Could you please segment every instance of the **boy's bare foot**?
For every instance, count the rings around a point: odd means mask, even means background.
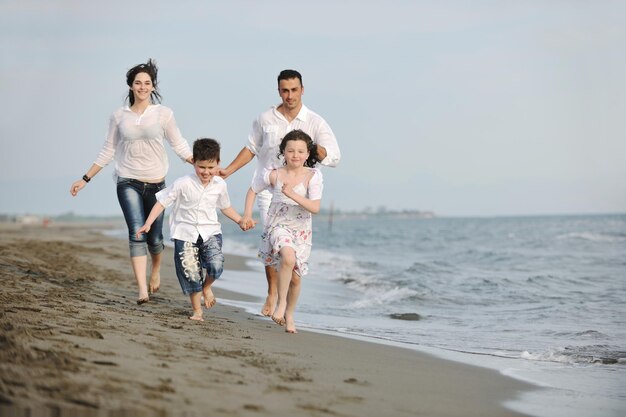
[[[204,303],[206,308],[209,308],[213,307],[216,303],[216,299],[213,293],[212,292],[210,287],[204,287],[203,290]]]
[[[267,317],[271,316],[273,311],[274,311],[276,303],[276,298],[269,295],[268,295],[264,304],[261,311],[262,315]]]
[[[214,306],[216,303],[216,299],[215,297],[211,297],[209,298],[205,297],[204,299],[204,303],[206,308],[210,308]]]
[[[141,298],[137,300],[137,304],[140,305],[148,302],[149,301],[149,297],[143,297],[145,298]]]
[[[202,312],[194,312],[194,314],[188,318],[191,320],[198,321],[204,321]]]
[[[149,290],[150,294],[153,294],[158,292],[160,288],[160,274],[155,274],[151,276],[151,277],[149,285]]]

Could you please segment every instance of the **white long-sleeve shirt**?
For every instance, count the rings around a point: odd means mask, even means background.
[[[114,112],[110,118],[108,134],[103,147],[96,159],[95,164],[103,168],[114,159],[115,163],[115,176],[143,180],[157,180],[166,176],[169,166],[168,160],[164,145],[164,139],[168,142],[174,151],[183,161],[192,156],[192,152],[188,143],[182,136],[175,120],[172,110],[164,105],[149,105],[141,115],[135,113],[127,106],[121,108]]]
[[[214,177],[209,184],[205,187],[194,173],[177,179],[170,185],[156,194],[156,200],[166,208],[173,206],[169,217],[171,238],[191,242],[196,242],[199,234],[205,242],[210,236],[222,233],[216,209],[222,210],[231,207],[226,183],[221,177]]]
[[[313,142],[322,146],[326,149],[327,156],[320,163],[325,166],[335,167],[341,159],[341,153],[335,135],[326,121],[303,104],[298,115],[290,122],[277,110],[277,106],[274,106],[260,115],[253,123],[251,132],[248,138],[247,148],[257,157],[258,162],[254,177],[263,173],[264,169],[273,169],[283,166],[277,155],[279,151],[279,146],[282,139],[288,132],[298,129],[302,130],[312,138]]]

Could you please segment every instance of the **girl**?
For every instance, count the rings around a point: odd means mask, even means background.
[[[155,194],[165,187],[164,179],[169,167],[163,140],[168,142],[177,155],[183,160],[192,163],[192,153],[188,143],[181,135],[174,118],[172,110],[160,104],[161,96],[158,91],[157,78],[158,69],[154,61],[149,59],[147,63],[134,66],[126,73],[126,81],[129,88],[128,97],[129,106],[121,107],[111,116],[107,138],[95,162],[81,179],[72,184],[70,191],[74,197],[104,167],[114,159],[115,163],[114,179],[117,183],[117,196],[129,230],[129,243],[131,262],[138,288],[138,305],[149,301],[149,293],[156,293],[160,286],[161,253],[164,247],[162,233],[163,213],[154,223],[149,233],[137,236],[137,232],[142,226],[156,201]],[[146,284],[148,251],[150,252],[152,265],[149,289]]]
[[[281,326],[285,326],[287,332],[296,333],[294,313],[301,287],[301,277],[307,274],[308,270],[307,262],[311,251],[312,227],[312,215],[319,212],[323,186],[323,179],[320,171],[313,168],[318,161],[316,146],[308,135],[300,130],[293,130],[284,137],[279,147],[279,157],[283,159],[285,167],[262,172],[255,179],[246,196],[243,224],[247,224],[252,221],[252,210],[256,194],[266,188],[273,194],[258,255],[266,266],[273,266],[278,272],[278,302],[271,318]]]

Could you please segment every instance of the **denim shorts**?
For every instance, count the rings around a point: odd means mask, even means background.
[[[129,178],[119,177],[117,183],[117,194],[119,203],[124,215],[129,234],[129,239],[130,257],[146,256],[148,251],[152,254],[160,254],[164,249],[162,230],[164,213],[162,213],[153,223],[149,232],[141,234],[139,238],[136,237],[136,233],[144,224],[156,201],[156,193],[165,188],[165,182],[155,183],[147,183]]]
[[[224,258],[222,251],[222,234],[217,234],[209,237],[205,243],[200,235],[195,243],[191,242],[174,239],[174,259],[177,276],[182,290],[185,295],[202,291],[205,278],[218,279],[223,272]]]

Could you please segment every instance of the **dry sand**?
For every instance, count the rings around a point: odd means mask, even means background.
[[[189,299],[182,294],[174,274],[171,249],[165,249],[161,291],[146,305],[136,305],[136,286],[130,270],[126,243],[93,231],[110,225],[53,224],[48,227],[0,224],[0,281],[2,310],[0,314],[0,416],[409,416],[522,416],[500,404],[533,387],[489,370],[443,360],[415,351],[304,331],[291,336],[265,317],[255,316],[219,303],[220,297],[242,297],[216,289],[218,304],[205,314],[205,323],[188,321]],[[228,270],[246,267],[243,258],[228,255],[223,279],[228,279]]]

